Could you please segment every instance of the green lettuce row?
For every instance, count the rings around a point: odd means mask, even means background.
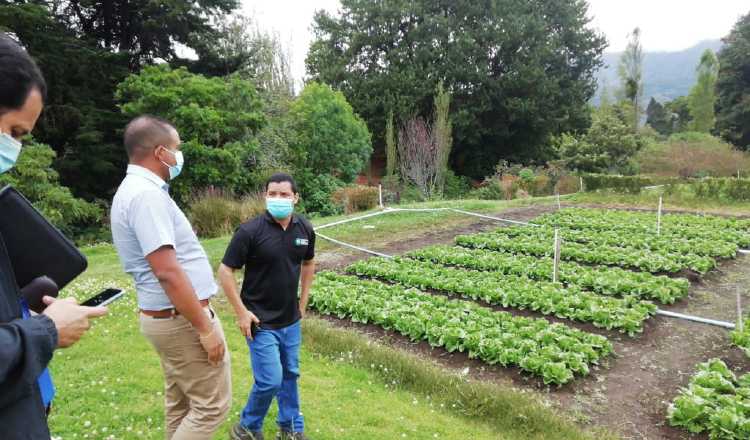
[[[724,362],[718,359],[714,359],[698,365],[697,372],[692,378],[687,388],[680,390],[679,394],[668,407],[668,421],[673,426],[682,428],[692,433],[708,432],[710,440],[743,440],[750,439],[750,374],[746,374],[738,378],[729,370]]]
[[[666,237],[652,233],[639,233],[607,230],[605,231],[561,228],[560,233],[563,241],[597,245],[614,246],[625,248],[647,250],[657,253],[670,253],[718,258],[735,258],[738,248],[737,244],[702,238]],[[529,227],[519,227],[515,226],[496,230],[495,234],[513,237],[524,236],[552,242],[554,237],[554,232],[553,228]]]
[[[535,224],[554,226],[572,229],[606,231],[616,231],[621,233],[656,234],[656,220],[653,214],[648,218],[629,218],[626,211],[613,211],[618,215],[605,216],[588,212],[591,210],[567,209],[556,213],[542,215],[534,220]],[[750,232],[744,227],[736,228],[716,226],[709,223],[703,224],[686,225],[663,223],[661,230],[661,238],[684,238],[693,239],[697,238],[732,244],[745,248],[750,247]]]
[[[687,295],[690,284],[686,279],[657,276],[644,272],[635,272],[614,267],[588,266],[562,261],[559,268],[559,281],[569,285],[573,285],[604,295],[633,295],[642,299],[655,300],[665,304],[671,304]],[[511,275],[526,276],[534,280],[552,281],[553,264],[551,259],[541,259],[533,256],[521,255],[478,249],[439,245],[411,251],[405,255],[408,257],[440,264],[487,271],[494,271]]]
[[[580,331],[561,324],[553,324],[543,319],[517,317],[505,312],[495,312],[472,303],[424,293],[414,289],[325,272],[316,275],[309,305],[319,312],[363,323],[372,323],[407,336],[414,341],[425,340],[433,347],[442,347],[451,352],[456,351],[467,352],[470,357],[480,359],[490,364],[513,365],[542,378],[545,383],[561,385],[574,379],[575,375],[588,375],[590,366],[613,352],[612,344],[604,337]]]
[[[497,273],[482,272],[434,265],[428,262],[406,259],[371,258],[367,260],[358,261],[347,268],[348,273],[396,282],[408,287],[439,290],[448,293],[459,294],[472,299],[485,301],[490,304],[536,311],[546,315],[592,323],[598,327],[624,332],[631,336],[643,331],[643,322],[656,312],[656,307],[653,303],[639,300],[633,297],[618,298],[606,297],[589,292],[585,292],[576,287],[565,288],[559,283],[534,281],[528,278]]]
[[[643,250],[606,246],[565,242],[561,249],[561,259],[582,262],[590,264],[627,267],[653,273],[663,272],[674,273],[684,269],[690,269],[703,274],[716,267],[716,261],[712,258],[692,255],[664,254]],[[553,256],[553,245],[549,242],[540,242],[538,238],[528,237],[516,237],[512,238],[492,233],[456,236],[456,242],[459,246],[495,250],[539,256]]]
[[[618,223],[624,223],[639,222],[645,224],[655,224],[657,215],[655,211],[637,211],[602,209],[576,208],[568,208],[548,215],[563,218],[587,218]],[[662,226],[707,227],[722,229],[732,229],[740,231],[747,231],[750,227],[750,220],[746,219],[707,215],[662,213]]]

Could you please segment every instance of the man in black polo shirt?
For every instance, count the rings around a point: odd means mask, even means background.
[[[293,213],[293,208],[300,198],[292,176],[280,173],[272,176],[266,184],[266,212],[240,226],[233,236],[219,269],[218,278],[237,315],[237,322],[249,345],[254,381],[253,387],[238,424],[233,427],[231,434],[234,440],[263,440],[262,426],[273,398],[277,398],[279,409],[277,422],[280,428],[277,440],[305,440],[303,416],[300,410],[297,382],[299,375],[299,352],[301,341],[300,319],[304,316],[314,275],[314,255],[315,235],[312,225],[305,219]],[[244,266],[245,272],[241,295],[238,293],[234,272]],[[301,279],[301,296],[297,298]]]

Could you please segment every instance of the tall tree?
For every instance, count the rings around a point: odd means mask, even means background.
[[[708,49],[702,54],[700,62],[697,68],[697,81],[695,85],[691,90],[688,99],[688,103],[691,116],[693,120],[690,126],[691,131],[703,132],[707,133],[714,129],[715,122],[716,84],[718,75],[719,67],[718,59],[712,50]]]
[[[394,126],[394,119],[393,112],[389,111],[386,123],[386,132],[385,136],[386,150],[386,176],[395,176],[398,168],[398,163],[396,137]]]
[[[664,106],[652,97],[647,107],[646,113],[647,117],[646,123],[660,134],[665,135],[671,134],[673,128],[672,117],[664,107]]]
[[[601,54],[606,44],[605,39],[589,27],[586,1],[578,0],[520,2],[516,0],[478,1],[464,0],[424,0],[375,2],[368,0],[342,0],[341,14],[316,13],[314,24],[315,38],[306,61],[308,72],[313,78],[341,90],[355,109],[367,122],[378,149],[383,149],[386,117],[390,109],[397,121],[407,121],[415,115],[429,118],[435,86],[441,79],[452,95],[454,149],[451,163],[462,174],[480,177],[489,174],[501,157],[521,161],[543,161],[554,152],[548,139],[556,133],[585,129],[591,120],[587,102],[597,89],[594,74],[601,64]]]
[[[116,0],[108,1],[69,0],[62,2],[52,2],[55,15],[69,27],[80,34],[97,41],[106,49],[130,54],[130,70],[136,70],[139,66],[157,59],[171,61],[178,58],[176,43],[189,47],[198,38],[208,35],[215,35],[215,29],[211,26],[212,20],[217,20],[238,7],[238,0],[164,0],[160,1],[142,0]]]
[[[436,89],[434,101],[434,121],[433,126],[435,145],[437,152],[437,173],[436,184],[438,193],[442,193],[444,189],[446,177],[449,170],[449,158],[453,143],[452,134],[452,124],[450,116],[450,108],[451,94],[445,89],[442,81],[440,81]]]
[[[692,121],[692,117],[690,113],[688,99],[686,96],[681,96],[664,104],[664,108],[671,120],[672,130],[673,133],[688,131]]]
[[[632,106],[633,111],[632,120],[633,128],[636,133],[639,127],[642,110],[643,91],[644,87],[643,78],[643,51],[640,39],[641,31],[637,26],[629,36],[630,40],[624,52],[621,57],[618,71],[622,84],[622,93]]]
[[[750,12],[737,22],[729,35],[723,40],[724,46],[720,52],[718,58],[720,65],[717,83],[718,98],[717,103],[716,126],[721,136],[734,145],[744,150],[750,150]]]
[[[224,76],[234,73],[240,74],[244,79],[252,79],[259,91],[266,95],[293,97],[295,88],[291,70],[291,53],[281,40],[279,34],[260,29],[253,17],[239,15],[220,21],[217,25],[216,34],[209,34],[198,40],[198,44],[194,45],[200,59],[194,60],[179,60],[192,72],[212,76]]]
[[[60,174],[60,181],[77,195],[89,199],[110,197],[124,171],[126,159],[121,144],[120,132],[126,121],[114,101],[114,87],[128,75],[128,54],[113,53],[101,48],[96,41],[78,36],[55,19],[48,8],[31,3],[0,6],[0,30],[8,31],[16,36],[38,63],[47,80],[49,88],[47,104],[33,135],[37,140],[52,147],[56,153],[55,168]]]

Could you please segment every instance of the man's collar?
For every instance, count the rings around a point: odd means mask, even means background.
[[[144,167],[137,165],[133,164],[129,164],[127,168],[127,174],[136,176],[141,177],[157,185],[160,189],[168,190],[169,186],[163,179],[151,171]]]

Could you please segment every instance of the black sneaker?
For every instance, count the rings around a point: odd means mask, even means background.
[[[239,423],[235,424],[230,432],[230,436],[232,440],[264,440],[263,432],[254,432],[250,431]]]
[[[282,430],[277,433],[276,440],[311,440],[302,432],[293,432]]]

